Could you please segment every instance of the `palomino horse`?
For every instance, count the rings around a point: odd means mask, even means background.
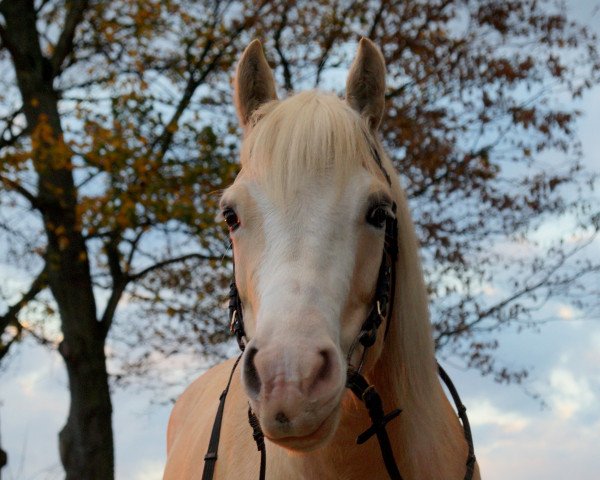
[[[470,451],[463,429],[439,381],[428,314],[427,297],[418,254],[415,232],[398,178],[379,141],[377,131],[384,110],[385,66],[381,53],[371,41],[362,39],[347,81],[346,100],[316,91],[302,92],[279,102],[271,72],[258,41],[252,42],[243,53],[235,77],[235,104],[245,133],[241,154],[241,171],[233,185],[225,191],[221,203],[224,218],[230,228],[235,262],[236,297],[243,306],[246,349],[240,365],[241,375],[233,375],[221,419],[218,459],[214,465],[214,479],[257,480],[261,461],[248,420],[248,404],[255,413],[266,439],[266,476],[271,479],[388,479],[378,441],[373,438],[358,446],[355,438],[372,424],[366,409],[345,386],[349,365],[354,365],[379,393],[386,412],[398,406],[402,412],[385,426],[397,466],[404,480],[463,480]],[[234,364],[233,359],[209,370],[186,389],[172,411],[167,434],[168,458],[164,478],[168,480],[200,479],[219,400]],[[386,238],[390,218],[397,226],[392,281],[387,282],[392,310],[380,318],[382,324],[369,349],[357,340],[379,294],[383,265],[388,262]],[[480,479],[477,465],[471,460],[472,478]]]

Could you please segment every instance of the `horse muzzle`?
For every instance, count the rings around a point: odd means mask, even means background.
[[[297,450],[312,450],[322,445],[335,433],[339,420],[341,399],[344,392],[346,374],[340,351],[332,342],[316,343],[297,339],[293,342],[278,343],[270,342],[262,346],[259,341],[251,341],[246,350],[242,372],[243,383],[250,400],[251,407],[259,418],[262,430],[268,439],[286,448]]]

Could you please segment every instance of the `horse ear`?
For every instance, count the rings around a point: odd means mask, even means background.
[[[261,42],[255,38],[247,47],[243,53],[238,64],[234,81],[234,99],[239,119],[242,126],[245,127],[254,111],[263,104],[269,101],[277,99],[275,84],[272,72],[264,55]]]
[[[377,46],[370,40],[364,37],[359,42],[358,51],[349,72],[346,85],[346,99],[350,106],[361,114],[368,122],[372,130],[376,130],[380,124],[384,109],[385,99],[385,62],[382,54]]]

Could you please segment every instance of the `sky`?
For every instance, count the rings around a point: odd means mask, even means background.
[[[522,386],[499,385],[473,371],[463,371],[452,365],[445,365],[460,392],[472,425],[476,453],[484,480],[567,479],[598,480],[600,470],[600,319],[577,320],[570,305],[552,304],[553,314],[563,320],[546,324],[539,331],[505,332],[499,335],[501,346],[497,355],[505,364],[530,367],[530,379]],[[35,345],[31,340],[24,340],[18,353],[0,373],[0,430],[2,447],[9,453],[9,466],[2,471],[2,480],[53,480],[64,477],[58,457],[57,433],[65,422],[68,409],[67,379],[62,361],[58,354]],[[171,407],[152,404],[149,392],[119,388],[113,395],[117,479],[156,480],[161,479],[165,458],[165,432]],[[585,94],[578,106],[584,112],[579,124],[585,163],[593,171],[600,172],[600,86]],[[593,15],[595,1],[568,2],[572,14],[600,30],[600,12]],[[595,245],[595,254],[600,254],[600,246]]]

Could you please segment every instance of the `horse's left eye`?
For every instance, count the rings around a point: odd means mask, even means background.
[[[222,213],[223,217],[231,232],[235,231],[240,225],[240,221],[235,211],[230,207],[226,207]]]
[[[385,224],[388,214],[384,205],[378,205],[371,208],[368,213],[366,217],[366,221],[371,225],[377,228],[383,228]]]

